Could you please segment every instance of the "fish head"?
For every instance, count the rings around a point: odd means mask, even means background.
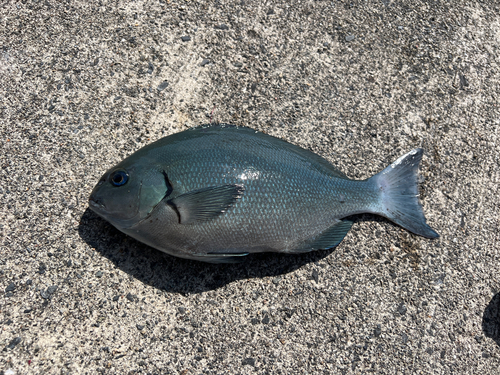
[[[89,198],[89,208],[119,229],[126,229],[147,217],[156,205],[172,192],[165,172],[160,166],[143,159],[135,160],[126,159],[106,172],[95,186]]]

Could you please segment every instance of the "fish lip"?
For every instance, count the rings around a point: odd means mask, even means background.
[[[89,199],[89,206],[91,209],[95,209],[101,211],[106,209],[105,205],[97,200],[92,196]]]

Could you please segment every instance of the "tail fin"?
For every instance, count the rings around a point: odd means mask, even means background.
[[[426,223],[423,211],[418,199],[418,188],[417,183],[418,167],[423,155],[423,149],[417,148],[402,156],[381,172],[371,178],[370,179],[381,192],[381,209],[378,213],[406,229],[416,234],[429,238],[435,238],[440,236]]]

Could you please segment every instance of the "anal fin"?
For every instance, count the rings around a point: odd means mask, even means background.
[[[315,237],[306,241],[298,248],[297,252],[305,252],[317,250],[321,249],[326,250],[330,249],[337,246],[341,242],[353,225],[353,221],[347,220],[339,220],[338,222]]]

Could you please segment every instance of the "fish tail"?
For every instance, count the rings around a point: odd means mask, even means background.
[[[381,195],[380,199],[379,214],[389,219],[404,228],[416,234],[429,238],[435,238],[440,236],[426,222],[424,215],[423,210],[418,198],[418,188],[417,183],[418,169],[423,153],[423,149],[417,148],[402,156],[381,172],[371,178],[371,182],[375,184]]]

